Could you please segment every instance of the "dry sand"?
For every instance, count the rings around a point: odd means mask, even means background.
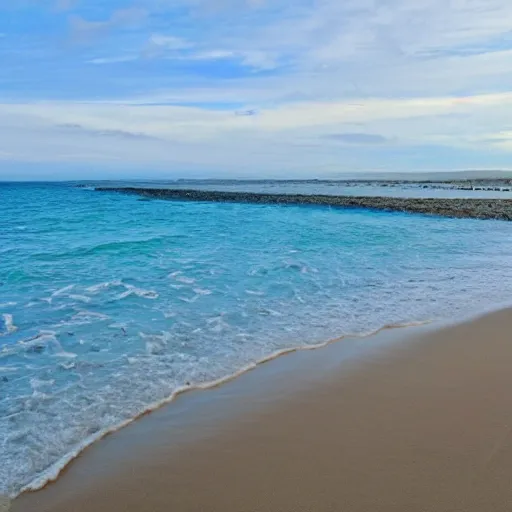
[[[250,408],[238,419],[228,422],[207,438],[183,445],[178,451],[171,451],[172,431],[161,438],[159,452],[141,450],[137,463],[123,463],[91,484],[81,483],[75,470],[94,471],[94,467],[84,456],[56,483],[39,492],[24,495],[13,503],[13,512],[319,512],[335,511],[358,512],[487,512],[512,510],[512,311],[504,310],[462,325],[423,335],[421,340],[397,346],[328,375],[307,389],[254,410]]]

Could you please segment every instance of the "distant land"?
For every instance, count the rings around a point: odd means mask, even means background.
[[[152,183],[201,183],[205,184],[226,183],[319,183],[376,183],[380,182],[397,183],[451,183],[476,181],[487,182],[501,182],[506,185],[512,185],[512,170],[468,170],[466,171],[434,172],[365,172],[343,173],[330,176],[305,178],[304,177],[272,178],[213,177],[209,178],[189,177],[129,178],[114,178],[102,180],[70,180],[66,182],[75,184],[96,183]]]
[[[102,177],[97,177],[101,171],[97,169],[90,169],[96,177],[92,178],[78,177],[74,179],[53,178],[37,179],[35,175],[30,178],[0,178],[0,182],[59,182],[75,184],[82,183],[123,182],[201,182],[205,183],[212,182],[251,182],[255,183],[262,182],[360,182],[397,181],[414,183],[415,182],[449,182],[475,180],[512,180],[512,170],[502,170],[498,169],[478,170],[438,171],[433,172],[427,171],[418,172],[410,171],[391,172],[383,171],[365,172],[361,171],[333,173],[328,175],[316,176],[313,168],[310,177],[300,176],[264,176],[264,169],[259,177],[238,176],[234,175],[202,176],[196,174],[188,177],[184,174],[171,173],[167,176],[160,174],[155,175],[148,171],[146,175],[132,176],[113,175]]]
[[[391,172],[355,173],[346,173],[338,175],[335,179],[340,180],[354,180],[391,181],[426,182],[445,182],[475,180],[479,180],[512,179],[512,170],[467,170],[463,171],[437,172]]]

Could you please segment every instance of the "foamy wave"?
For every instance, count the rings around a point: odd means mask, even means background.
[[[264,296],[265,294],[265,293],[261,291],[251,290],[247,289],[246,291],[245,289],[245,293],[249,295],[260,296]]]
[[[72,318],[73,321],[78,324],[83,323],[87,324],[95,321],[102,321],[110,319],[108,315],[101,313],[86,310],[82,310],[75,314]]]
[[[51,297],[57,297],[64,294],[69,291],[73,289],[76,286],[73,284],[71,284],[56,291],[52,293]]]
[[[184,276],[178,276],[177,278],[176,276],[176,281],[186,284],[193,284],[195,281],[195,279]]]
[[[198,288],[194,288],[194,290],[193,290],[196,294],[201,295],[207,296],[212,294],[213,293],[211,290],[207,289]]]
[[[49,345],[55,344],[62,349],[57,340],[55,331],[42,331],[36,335],[26,339],[18,341],[16,344],[4,347],[0,352],[0,356],[8,356],[18,354],[22,352],[31,353],[40,353],[45,351]]]
[[[89,303],[91,302],[91,298],[83,295],[75,294],[70,294],[69,297],[70,299],[81,302],[85,303]]]
[[[16,367],[6,366],[0,366],[0,372],[3,373],[10,373],[18,371]]]
[[[19,493],[14,493],[9,497],[13,498],[25,492],[36,491],[57,480],[63,470],[88,447],[108,435],[122,429],[142,417],[172,402],[181,394],[194,390],[205,390],[212,389],[233,380],[246,373],[253,370],[259,366],[285,355],[302,351],[316,350],[348,338],[363,338],[371,336],[388,329],[394,329],[426,325],[431,321],[421,321],[386,325],[369,333],[364,333],[345,335],[315,344],[287,348],[276,351],[255,362],[247,364],[235,372],[220,378],[202,383],[188,383],[179,387],[167,397],[149,405],[137,415],[113,426],[101,430],[81,441],[76,447],[50,466],[46,470],[20,489]],[[163,333],[159,335],[140,333],[140,336],[150,344],[150,348],[163,347],[170,338],[170,333]],[[137,360],[132,359],[129,364],[134,364]]]
[[[120,294],[116,298],[116,300],[121,300],[133,295],[137,296],[137,297],[155,300],[159,297],[158,293],[152,290],[147,290],[141,289],[131,285],[125,285],[126,291]]]
[[[86,288],[86,292],[94,294],[97,293],[102,290],[108,289],[114,287],[118,287],[123,286],[122,282],[120,280],[117,280],[113,281],[103,282]]]
[[[45,387],[50,387],[54,385],[55,384],[55,380],[43,380],[35,377],[30,379],[30,384],[33,390],[38,390]]]
[[[197,301],[200,296],[201,295],[195,295],[195,296],[188,298],[190,297],[181,296],[178,298],[182,301],[188,303],[193,303]]]
[[[5,329],[5,332],[0,332],[0,336],[4,336],[12,333],[18,330],[18,328],[13,322],[13,315],[9,314],[3,314],[2,316]]]
[[[191,284],[195,283],[196,280],[193,278],[189,278],[191,277],[184,276],[182,271],[177,271],[170,273],[167,278],[171,278],[178,282],[185,284]]]
[[[171,337],[170,333],[164,331],[161,335],[153,334],[147,334],[142,332],[138,335],[145,340],[146,351],[148,355],[163,355],[165,352]]]

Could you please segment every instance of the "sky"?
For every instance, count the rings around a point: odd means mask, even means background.
[[[512,168],[512,2],[505,0],[0,0],[0,179],[45,179],[141,177],[306,178],[335,177],[342,173],[425,171]]]

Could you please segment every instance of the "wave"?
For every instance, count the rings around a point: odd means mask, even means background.
[[[121,300],[133,295],[141,298],[156,299],[160,296],[158,293],[152,290],[147,290],[128,284],[123,283],[121,280],[114,280],[100,283],[89,287],[85,289],[86,292],[93,295],[105,290],[112,288],[124,288],[125,291],[116,296],[113,300]],[[84,296],[70,296],[71,298],[84,299]]]
[[[91,302],[91,298],[83,295],[75,294],[70,294],[69,297],[70,299],[81,302],[85,303],[89,303]]]
[[[76,320],[83,323],[89,323],[92,321],[105,321],[111,318],[107,315],[102,313],[91,311],[85,310],[81,310],[72,317],[72,320]]]
[[[57,338],[57,333],[54,331],[44,331],[44,330],[29,338],[19,341],[15,344],[4,347],[0,352],[0,357],[6,357],[22,353],[31,354],[51,353],[54,356],[66,358],[75,358],[76,354],[64,350]]]
[[[13,315],[9,314],[3,314],[2,317],[5,330],[5,332],[0,332],[0,337],[5,336],[14,332],[18,330],[18,328],[13,322]]]
[[[56,291],[52,293],[51,297],[55,297],[60,296],[71,290],[75,287],[75,284],[71,284]]]
[[[119,253],[124,253],[129,254],[137,250],[146,250],[155,245],[159,245],[165,241],[165,237],[159,236],[141,240],[129,240],[103,243],[92,246],[78,247],[69,251],[58,253],[49,253],[45,252],[32,254],[32,257],[37,260],[50,261],[58,259],[64,259],[91,256],[110,252]]]
[[[158,298],[159,294],[152,290],[147,290],[141,289],[131,285],[124,285],[127,290],[116,297],[115,296],[115,300],[121,300],[130,296],[134,295],[140,298],[152,299],[153,300]]]
[[[13,499],[23,493],[41,490],[49,484],[56,481],[64,469],[77,458],[88,447],[107,436],[120,430],[146,415],[172,402],[179,396],[190,391],[209,390],[231,381],[256,368],[280,357],[293,353],[320,349],[343,340],[353,338],[365,338],[373,336],[383,331],[397,329],[420,326],[428,324],[432,321],[413,321],[408,323],[387,324],[373,331],[343,335],[319,343],[287,348],[276,351],[255,362],[248,364],[234,372],[218,379],[201,383],[189,383],[176,389],[172,394],[165,398],[150,404],[142,411],[135,416],[117,424],[99,431],[85,438],[71,451],[66,454],[26,485],[22,487],[18,493],[8,496]],[[149,339],[146,349],[150,352],[159,345],[167,342],[164,335],[148,335],[140,333],[141,338]]]
[[[99,292],[100,291],[111,288],[112,287],[122,287],[123,285],[121,281],[120,280],[117,280],[113,281],[109,281],[100,283],[86,288],[86,292],[94,294]]]

